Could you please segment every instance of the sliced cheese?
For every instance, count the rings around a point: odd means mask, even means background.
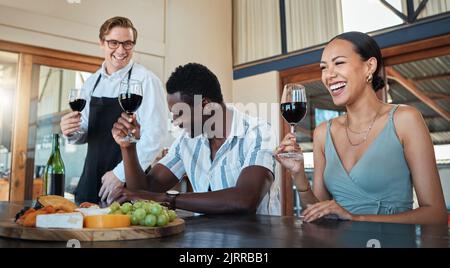
[[[84,219],[84,227],[87,228],[115,228],[128,227],[131,225],[130,216],[126,215],[112,214],[108,214],[110,215],[103,215],[85,216]]]
[[[101,208],[93,206],[94,207],[84,208],[78,208],[75,210],[81,212],[84,216],[99,215],[104,215],[109,214],[110,210],[110,208]]]
[[[83,215],[79,212],[74,212],[72,213],[62,213],[50,214],[38,215],[36,219],[36,227],[41,228],[51,228],[74,229],[83,229]]]

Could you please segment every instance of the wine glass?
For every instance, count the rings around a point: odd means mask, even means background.
[[[135,111],[140,107],[142,100],[143,96],[142,91],[142,82],[135,80],[125,80],[120,83],[119,95],[118,100],[120,105],[125,112],[131,117]],[[124,140],[133,143],[137,142],[139,139],[135,137],[130,131],[127,136],[122,139]]]
[[[291,127],[291,132],[295,134],[295,127],[300,121],[304,119],[307,111],[307,99],[304,85],[296,84],[285,84],[282,95],[280,108],[283,117]],[[278,154],[279,157],[288,158],[292,158],[298,160],[303,159],[302,153],[292,152]]]
[[[76,111],[80,112],[84,109],[86,104],[86,100],[84,97],[80,88],[71,88],[69,91],[69,106],[71,107],[72,111]],[[83,132],[84,131],[78,130],[73,133],[74,134],[82,134]]]

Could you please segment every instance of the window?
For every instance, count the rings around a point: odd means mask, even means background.
[[[234,62],[235,65],[241,64],[281,54],[280,14],[279,9],[279,1],[267,0],[268,1],[254,0],[233,0],[233,40]]]
[[[342,4],[342,10],[343,28],[344,32],[351,31],[370,32],[393,26],[398,25],[403,23],[402,19],[395,14],[385,6],[378,0],[341,0]],[[387,2],[398,10],[402,10],[402,5],[401,0],[390,0]]]
[[[288,52],[302,49],[324,43],[343,31],[342,23],[341,0],[329,1],[331,0],[285,0],[286,2],[285,10],[286,16],[286,28],[287,48]]]
[[[427,2],[424,8],[420,13],[418,16],[418,19],[425,18],[431,16],[436,15],[450,11],[450,1],[448,0],[433,0]],[[417,9],[423,0],[413,0],[415,10],[416,9]],[[403,2],[403,13],[407,12],[406,11],[406,0],[402,0]]]

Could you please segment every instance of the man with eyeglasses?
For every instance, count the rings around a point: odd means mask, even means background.
[[[136,116],[130,117],[129,120],[138,120],[143,127],[137,147],[141,168],[146,169],[154,161],[161,149],[163,139],[167,134],[168,110],[161,81],[151,72],[141,65],[132,60],[134,49],[137,39],[137,31],[130,20],[124,17],[113,17],[104,22],[99,31],[99,42],[104,55],[104,61],[100,69],[87,79],[82,88],[82,94],[88,103],[82,112],[71,112],[62,117],[60,125],[62,132],[71,144],[80,144],[87,143],[88,147],[83,170],[75,195],[76,202],[90,202],[109,201],[111,192],[117,187],[124,185],[125,175],[120,148],[115,142],[111,134],[111,128],[122,112],[118,99],[120,82],[138,81],[142,83],[142,103],[136,112]]]

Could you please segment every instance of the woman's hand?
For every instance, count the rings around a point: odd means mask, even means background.
[[[296,137],[292,133],[288,133],[282,141],[280,145],[278,146],[274,152],[274,155],[277,161],[285,168],[294,176],[300,173],[304,172],[304,163],[303,158],[301,159],[285,158],[279,155],[280,153],[293,152],[302,154],[302,151],[296,141]]]
[[[354,216],[346,210],[339,205],[335,200],[326,200],[328,201],[319,202],[312,205],[308,206],[308,208],[303,211],[302,216],[304,216],[304,222],[311,222],[315,220],[319,219],[328,215],[336,215],[339,219],[344,220],[353,220]]]
[[[61,118],[60,125],[61,130],[63,134],[63,135],[68,136],[72,135],[74,132],[80,129],[81,121],[81,113],[77,111],[73,112],[71,112],[65,115]]]
[[[136,115],[131,116],[125,113],[122,113],[121,116],[113,126],[112,130],[112,134],[114,139],[118,145],[122,148],[126,148],[130,146],[131,144],[130,142],[122,140],[126,135],[127,137],[128,132],[131,132],[134,136],[135,138],[139,139],[140,137],[140,125],[137,121],[136,119]]]

